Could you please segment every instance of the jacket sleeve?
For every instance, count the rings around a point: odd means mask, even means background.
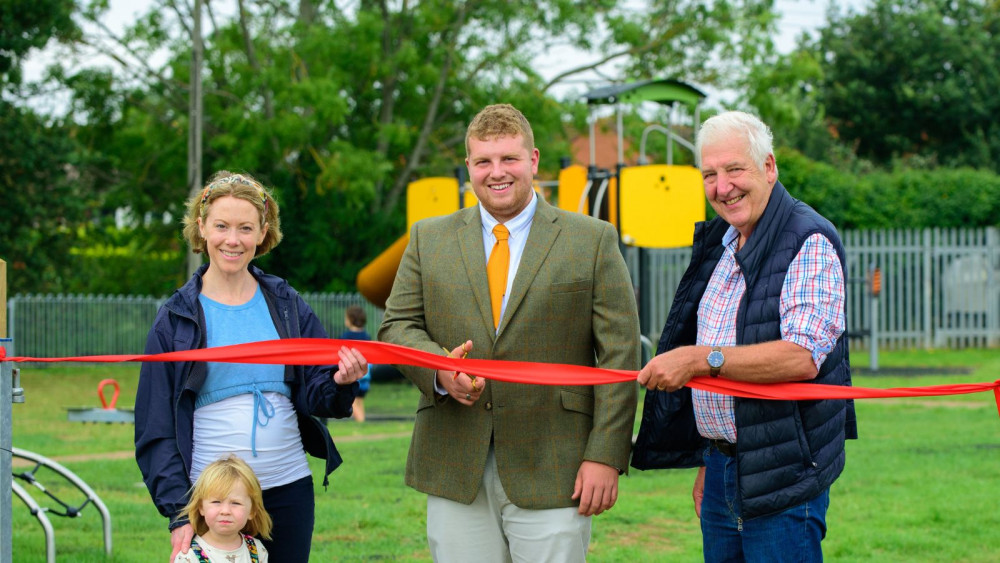
[[[349,385],[338,385],[333,380],[333,374],[339,369],[337,365],[304,366],[304,379],[301,392],[309,414],[327,418],[343,418],[351,416],[353,412],[353,402],[359,391],[360,384],[356,382]],[[296,295],[300,334],[305,338],[329,338],[319,319],[301,296]]]
[[[145,483],[155,505],[160,514],[171,519],[170,526],[175,528],[175,519],[187,503],[190,484],[178,446],[176,434],[176,404],[183,382],[179,381],[183,364],[175,362],[145,362],[141,365],[135,405],[135,456]],[[150,354],[175,351],[169,312],[161,308],[147,338],[145,353]]]
[[[592,320],[597,366],[610,369],[638,370],[641,359],[639,322],[634,292],[628,270],[617,244],[617,237],[612,227],[606,224],[601,236],[596,260]],[[637,401],[637,385],[631,382],[594,386],[594,417],[593,426],[584,455],[585,459],[611,465],[623,472],[627,470]]]
[[[433,339],[428,332],[425,308],[421,254],[420,234],[422,223],[418,222],[411,228],[409,241],[402,257],[386,306],[384,318],[377,334],[377,340],[416,349],[440,355],[443,347]],[[435,390],[436,370],[428,368],[405,365],[397,365],[398,370],[408,379],[416,385],[427,399],[433,402],[440,400]]]

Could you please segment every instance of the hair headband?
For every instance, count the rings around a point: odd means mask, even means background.
[[[267,193],[260,184],[247,178],[240,174],[233,174],[210,183],[203,192],[201,200],[201,206],[205,204],[212,190],[217,187],[227,184],[240,184],[252,187],[256,189],[263,203],[265,216],[268,208],[268,200]]]

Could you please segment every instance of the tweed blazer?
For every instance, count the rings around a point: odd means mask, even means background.
[[[487,279],[481,217],[478,207],[467,208],[449,215],[421,221],[414,225],[387,304],[378,339],[442,355],[470,338],[474,342],[469,358],[556,363],[638,370],[640,359],[639,325],[633,286],[617,243],[617,233],[609,223],[554,208],[540,199],[498,332],[494,331]],[[492,437],[500,480],[509,499],[519,507],[533,509],[568,507],[579,503],[571,498],[579,466],[585,459],[627,470],[638,387],[632,382],[594,386],[549,386],[544,372],[532,374],[541,385],[488,381],[480,398],[471,408],[434,392],[435,370],[406,366],[398,367],[421,391],[406,472],[406,484],[422,492],[470,505],[478,493]]]

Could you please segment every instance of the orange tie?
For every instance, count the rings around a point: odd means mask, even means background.
[[[487,267],[487,272],[494,324],[494,329],[498,328],[501,315],[502,301],[506,288],[510,257],[508,242],[509,232],[503,224],[497,224],[492,231],[497,240],[491,252]]]

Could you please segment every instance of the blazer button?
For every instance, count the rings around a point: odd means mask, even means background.
[[[486,402],[484,406],[485,410],[490,411],[488,410],[492,410],[492,402]]]

